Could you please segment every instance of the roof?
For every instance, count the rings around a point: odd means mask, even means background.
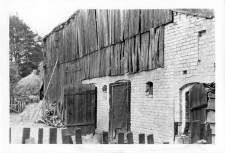
[[[195,16],[202,17],[210,19],[214,17],[214,10],[212,9],[172,9],[172,11],[186,14]],[[74,13],[64,22],[55,27],[50,33],[44,36],[43,40],[45,41],[46,38],[53,33],[65,27],[64,26],[64,25],[69,24],[71,19],[72,19],[81,11],[79,10],[78,10]]]
[[[191,15],[195,16],[202,17],[210,19],[214,17],[214,10],[212,9],[173,9],[173,11],[177,12]]]

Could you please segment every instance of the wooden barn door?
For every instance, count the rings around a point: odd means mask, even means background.
[[[120,81],[109,85],[110,94],[110,98],[109,101],[110,101],[109,120],[109,135],[110,139],[112,139],[116,137],[116,132],[126,132],[130,130],[130,82],[126,81]]]
[[[64,101],[65,99],[66,109],[66,120],[65,118],[66,127],[77,127],[81,128],[82,134],[86,134],[93,133],[95,132],[96,124],[96,119],[97,111],[96,107],[97,103],[97,91],[95,86],[91,84],[85,85],[87,84],[79,84],[77,85],[70,85],[65,88]]]
[[[206,122],[206,117],[207,99],[207,92],[204,87],[203,84],[195,84],[189,91],[190,109],[190,116],[191,124],[196,124],[201,124]],[[195,142],[200,139],[200,129],[198,128],[193,128],[195,127],[199,127],[199,125],[193,125],[191,131],[191,141],[192,143]],[[197,123],[196,122],[196,121],[200,121]]]

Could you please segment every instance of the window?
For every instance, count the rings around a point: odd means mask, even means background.
[[[153,83],[151,82],[147,82],[146,85],[146,93],[149,95],[153,95]]]
[[[102,88],[102,91],[105,93],[107,93],[107,86],[105,84]]]

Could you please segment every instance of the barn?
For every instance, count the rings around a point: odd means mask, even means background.
[[[158,9],[110,10],[107,9],[103,10],[77,10],[68,20],[54,28],[44,39],[45,48],[44,55],[44,88],[46,89],[51,78],[51,80],[46,97],[48,100],[57,102],[57,114],[64,122],[67,127],[82,127],[82,134],[93,133],[100,133],[108,130],[110,139],[115,138],[117,131],[125,132],[132,131],[134,136],[134,142],[137,143],[139,133],[153,134],[155,143],[161,143],[165,142],[174,143],[175,135],[184,134],[188,123],[198,120],[202,123],[207,123],[207,117],[210,116],[211,129],[214,134],[215,121],[213,117],[215,110],[207,107],[210,100],[209,95],[215,94],[214,90],[206,90],[210,83],[215,82],[215,20],[213,10],[201,9]],[[211,100],[214,106],[215,101]]]

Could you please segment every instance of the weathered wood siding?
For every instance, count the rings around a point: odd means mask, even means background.
[[[45,87],[47,86],[57,58],[60,59],[55,70],[47,96],[47,99],[59,101],[63,101],[64,86],[70,84],[76,84],[81,82],[81,80],[105,76],[111,76],[122,75],[126,73],[135,73],[155,69],[159,67],[163,67],[164,61],[164,25],[173,21],[172,10],[159,10],[153,9],[151,10],[79,10],[64,23],[57,27],[48,35],[44,38],[45,46]]]

